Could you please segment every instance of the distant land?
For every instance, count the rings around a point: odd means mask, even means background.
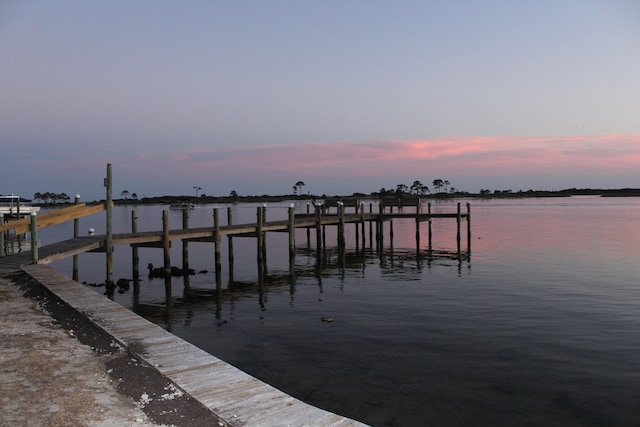
[[[338,199],[342,200],[365,199],[415,198],[419,197],[423,199],[444,199],[467,198],[487,199],[498,198],[530,198],[553,197],[590,196],[613,197],[640,197],[640,188],[602,189],[582,189],[573,188],[556,191],[536,190],[521,191],[501,190],[491,191],[487,190],[480,193],[457,192],[449,193],[442,192],[438,193],[418,195],[407,192],[398,192],[390,190],[383,193],[375,192],[369,194],[361,193],[356,193],[349,195],[315,195],[311,194],[301,195],[290,194],[286,195],[266,195],[244,196],[239,195],[219,196],[202,195],[198,197],[184,195],[180,196],[170,196],[144,197],[139,199],[131,198],[124,198],[114,199],[115,204],[157,204],[190,203],[199,204],[245,202],[278,202],[290,200],[313,200]],[[99,203],[105,200],[93,202]]]

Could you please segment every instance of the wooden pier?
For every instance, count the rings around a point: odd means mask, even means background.
[[[290,206],[287,220],[266,221],[266,208],[258,206],[256,215],[258,219],[255,223],[239,224],[232,224],[230,207],[227,214],[229,224],[220,226],[219,208],[213,208],[213,227],[189,228],[189,210],[183,210],[183,228],[170,230],[168,223],[168,211],[163,211],[163,230],[141,232],[137,231],[137,216],[134,210],[132,217],[132,232],[108,235],[82,236],[38,248],[36,252],[25,252],[0,257],[0,271],[31,263],[46,264],[86,252],[107,252],[109,240],[112,245],[130,245],[135,249],[141,247],[153,247],[165,249],[164,268],[171,269],[170,251],[171,241],[181,241],[183,245],[183,268],[188,269],[188,242],[211,242],[215,244],[216,268],[218,272],[221,264],[220,247],[221,240],[225,235],[229,240],[229,261],[234,259],[232,237],[253,237],[257,239],[258,253],[262,253],[264,244],[264,235],[268,232],[288,232],[290,255],[295,256],[295,229],[315,230],[316,244],[319,252],[326,247],[325,228],[329,226],[337,226],[338,246],[344,246],[345,224],[355,224],[357,240],[361,240],[364,247],[366,237],[365,224],[375,228],[376,249],[383,250],[384,223],[389,223],[389,234],[393,239],[393,219],[413,219],[416,224],[416,248],[420,251],[420,223],[429,222],[428,248],[432,248],[431,221],[437,218],[448,218],[457,220],[457,255],[459,259],[469,258],[471,242],[470,207],[468,203],[466,212],[462,212],[460,202],[456,212],[446,213],[431,213],[431,205],[427,204],[427,212],[421,212],[421,206],[416,206],[413,213],[394,212],[392,207],[380,205],[377,213],[365,212],[362,204],[354,213],[346,214],[344,206],[337,205],[337,213],[327,213],[328,208],[317,204],[314,213],[296,214],[294,208]],[[464,252],[461,246],[461,225],[462,221],[467,221],[467,246]],[[373,235],[370,230],[369,236],[371,240]],[[32,236],[32,242],[38,240]],[[100,211],[94,207],[92,211]]]

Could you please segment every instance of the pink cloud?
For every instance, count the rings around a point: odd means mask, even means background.
[[[235,170],[239,168],[249,168],[266,172],[317,173],[329,173],[337,171],[368,175],[375,174],[387,169],[404,170],[415,176],[415,171],[428,169],[453,171],[462,169],[473,170],[480,174],[492,174],[508,172],[544,173],[559,168],[568,169],[591,167],[600,170],[611,168],[635,168],[640,162],[640,134],[617,135],[525,138],[521,137],[461,137],[403,141],[386,141],[363,143],[312,143],[293,145],[279,145],[232,148],[196,147],[175,155],[172,160],[187,163],[193,167],[209,168],[213,170]]]

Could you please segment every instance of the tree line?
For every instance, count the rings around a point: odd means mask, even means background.
[[[392,187],[391,189],[381,188],[378,193],[380,195],[417,195],[415,196],[425,195],[431,193],[430,188],[419,180],[415,180],[410,186],[403,184],[397,184],[394,190]],[[432,183],[434,190],[436,194],[444,193],[447,194],[456,192],[455,188],[449,186],[451,185],[450,181],[441,179],[434,179]]]
[[[37,191],[33,196],[34,201],[48,204],[49,203],[65,203],[70,201],[72,198],[65,193],[60,193],[46,192],[42,193]]]

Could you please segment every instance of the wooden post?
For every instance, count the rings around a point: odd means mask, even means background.
[[[391,216],[389,220],[390,236],[390,244],[392,248],[393,246],[394,229],[393,224],[393,219]],[[393,212],[393,206],[390,206],[389,209],[391,215]]]
[[[320,206],[319,204],[315,204],[316,224],[316,238],[317,254],[318,252],[317,257],[320,257],[320,254],[322,250],[322,244],[321,221],[321,211]]]
[[[369,237],[370,247],[372,247],[373,243],[373,221],[369,221]],[[369,212],[370,214],[373,213],[373,203],[370,203],[369,206]]]
[[[264,269],[265,274],[267,271],[267,249],[266,251],[267,246],[266,237],[267,237],[266,232],[262,231],[262,257]],[[263,227],[265,223],[266,225],[267,219],[267,205],[263,204],[262,210],[263,210],[262,217],[263,223]]]
[[[338,246],[342,248],[345,246],[345,241],[344,218],[344,209],[345,211],[344,205],[342,202],[338,202],[337,209],[338,216],[339,221],[338,228]]]
[[[376,240],[377,242],[377,249],[381,252],[383,248],[383,219],[384,205],[380,201],[379,208],[379,212],[377,224]]]
[[[72,278],[75,282],[79,280],[79,255],[74,255],[73,258],[72,274]],[[79,237],[79,217],[74,220],[74,231],[73,235],[74,239]],[[74,204],[78,205],[80,198],[80,194],[75,194]]]
[[[263,253],[262,249],[263,241],[263,216],[264,212],[262,207],[258,207],[257,210],[256,230],[257,244],[257,258],[259,273],[259,275],[262,274],[263,268]]]
[[[169,226],[169,214],[168,210],[163,210],[163,214],[162,218],[163,222],[163,251],[164,265],[165,273],[167,277],[171,275],[171,269],[170,252],[171,242],[169,234],[170,229]]]
[[[137,244],[132,244],[132,261],[133,275],[134,291],[134,295],[138,295],[140,290],[140,281],[139,258],[139,250]],[[131,229],[132,233],[137,233],[138,229],[137,221],[138,221],[137,211],[133,210],[131,213]]]
[[[5,231],[0,231],[0,257],[4,257],[6,255],[5,246]],[[0,220],[0,224],[2,222],[1,218]]]
[[[471,206],[469,202],[467,204],[467,247],[468,257],[470,257],[471,253],[471,243],[472,239],[471,228]]]
[[[33,211],[31,213],[30,221],[31,243],[32,259],[35,264],[38,260],[38,249],[37,226],[37,212]]]
[[[113,280],[113,251],[112,234],[113,234],[112,225],[112,165],[107,163],[107,176],[105,180],[106,194],[106,254],[106,283],[107,289],[114,289],[115,286]]]
[[[295,206],[292,202],[288,210],[288,216],[289,224],[288,222],[289,244],[289,251],[290,261],[295,258]]]
[[[356,222],[354,223],[355,227],[355,236],[356,248],[356,252],[359,252],[360,236],[360,226],[359,222]],[[356,206],[356,216],[358,213],[358,209]]]
[[[311,247],[310,246],[310,229],[308,226],[306,229],[307,244],[307,248]],[[311,204],[307,203],[306,208],[306,213],[309,214],[310,212],[310,205]]]
[[[427,208],[428,218],[428,254],[430,258],[432,254],[432,228],[431,207],[431,202],[428,202]]]
[[[456,218],[457,222],[457,238],[456,236],[457,244],[457,252],[458,260],[460,260],[461,252],[461,203],[457,203],[457,214]]]
[[[182,266],[184,277],[189,277],[189,243],[187,239],[182,239]],[[187,230],[189,227],[189,210],[190,209],[186,208],[182,210],[182,226],[183,230]]]
[[[228,235],[228,256],[229,280],[233,282],[234,260],[233,238],[231,234]],[[231,207],[227,207],[227,225],[230,226],[233,224],[233,216]]]
[[[364,250],[366,242],[365,233],[365,213],[364,202],[361,202],[361,223],[360,228],[361,226],[362,242],[362,249]]]
[[[219,212],[219,208],[213,208],[214,224],[214,230],[215,236],[214,235],[215,243],[214,241],[215,250],[214,248],[215,254],[215,271],[216,277],[221,274],[221,242],[220,227]]]
[[[417,253],[419,257],[420,254],[420,222],[421,222],[420,218],[419,213],[416,214],[415,223],[416,228],[415,230],[415,234]]]

